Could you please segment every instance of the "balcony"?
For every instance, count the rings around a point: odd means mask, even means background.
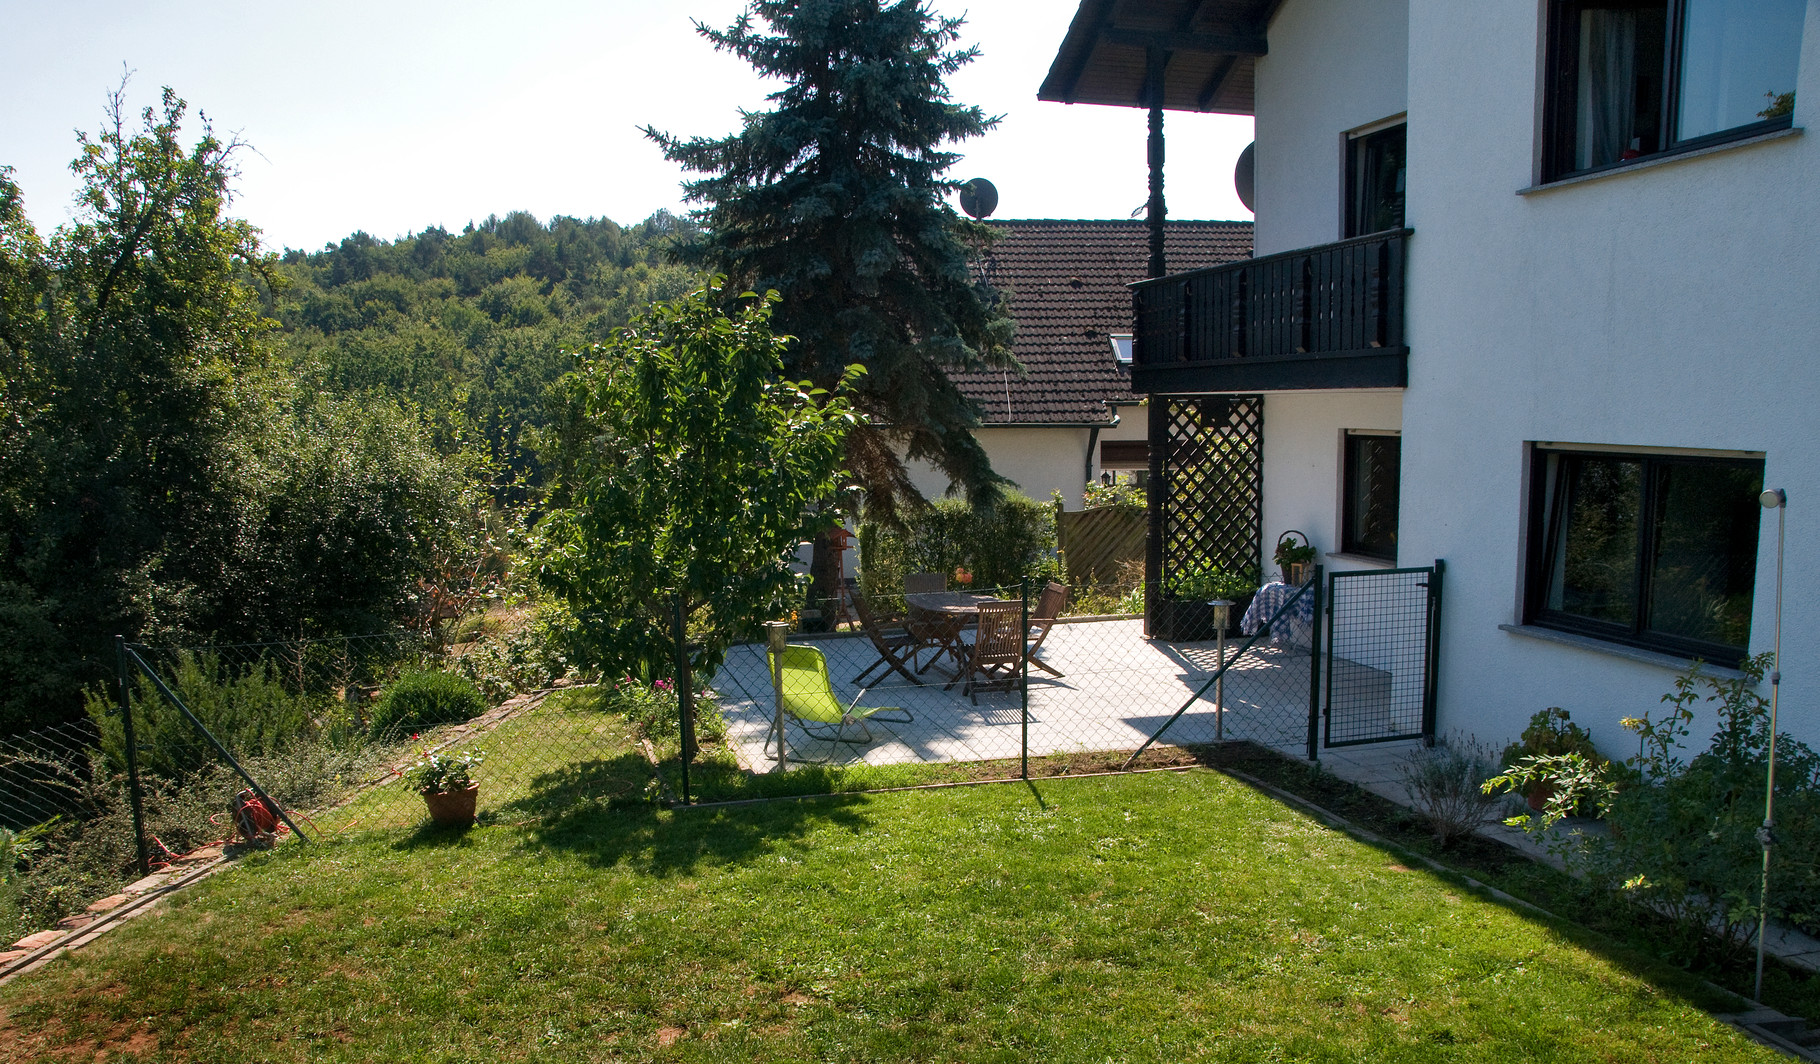
[[[1171,394],[1407,386],[1407,349],[1404,332],[1405,249],[1410,230],[1400,229],[1133,284],[1134,328],[1132,387],[1137,392]]]

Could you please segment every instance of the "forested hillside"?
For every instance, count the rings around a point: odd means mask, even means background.
[[[544,424],[544,389],[572,365],[567,353],[604,339],[641,307],[684,294],[694,275],[667,262],[665,248],[691,224],[663,212],[628,228],[606,219],[552,218],[546,226],[524,211],[471,224],[457,234],[435,227],[388,242],[359,231],[321,252],[288,251],[275,270],[280,283],[267,291],[267,313],[282,324],[286,349],[301,378],[315,391],[402,401],[428,421],[436,447],[448,454],[470,448],[494,460],[495,499],[508,506],[525,501],[539,474],[530,431]]]
[[[651,301],[684,294],[692,275],[665,261],[684,224],[663,213],[635,226],[515,213],[451,233],[435,228],[388,243],[359,232],[322,252],[273,255],[260,246],[257,228],[228,214],[237,145],[204,133],[184,147],[185,104],[168,90],[135,132],[116,92],[102,134],[80,137],[81,210],[72,224],[42,235],[30,223],[10,170],[0,166],[0,632],[0,735],[81,714],[80,688],[104,683],[114,672],[113,637],[188,643],[241,643],[430,628],[479,583],[495,589],[512,562],[503,529],[524,526],[539,478],[532,445],[548,386],[572,366],[569,353],[606,338]]]

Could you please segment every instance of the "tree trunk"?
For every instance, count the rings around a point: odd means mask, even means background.
[[[813,542],[810,570],[811,581],[805,613],[800,626],[801,630],[817,632],[830,630],[837,619],[839,584],[843,575],[839,532],[828,530],[817,535]]]

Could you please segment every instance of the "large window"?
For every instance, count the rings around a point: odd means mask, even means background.
[[[1535,451],[1527,622],[1732,666],[1742,659],[1748,646],[1757,549],[1763,464],[1761,460],[1555,450],[1538,446]]]
[[[1549,179],[1788,126],[1792,115],[1806,0],[1551,0],[1545,176]]]
[[[1398,515],[1400,503],[1400,437],[1396,435],[1349,431],[1345,438],[1342,501],[1341,552],[1396,562]]]
[[[1351,137],[1348,143],[1347,180],[1346,238],[1405,227],[1406,125],[1399,124],[1373,132]]]

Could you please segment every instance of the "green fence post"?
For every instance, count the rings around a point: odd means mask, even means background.
[[[233,756],[143,657],[126,647],[125,652],[160,693],[182,714],[192,727],[204,737],[219,756],[245,781],[258,797],[268,805],[299,840],[307,842],[308,838],[291,818],[283,806],[276,802]]]
[[[690,804],[690,789],[689,766],[697,751],[693,706],[692,677],[686,633],[686,623],[682,592],[678,591],[674,598],[675,680],[679,706],[681,745],[681,788],[683,804]]]
[[[1331,603],[1323,599],[1324,566],[1315,564],[1310,582],[1311,604],[1310,671],[1306,749],[1306,759],[1312,762],[1318,760],[1317,734],[1320,726],[1323,657],[1324,648],[1321,639],[1323,612],[1332,608]]]
[[[119,707],[122,718],[131,809],[137,856],[137,868],[141,876],[149,875],[149,858],[144,827],[141,789],[137,766],[137,746],[131,708],[131,697],[124,637],[116,635],[117,672],[119,689]]]
[[[1028,755],[1029,693],[1028,689],[1029,669],[1028,639],[1029,635],[1029,580],[1026,575],[1020,583],[1021,620],[1020,636],[1026,651],[1021,655],[1020,672],[1021,725],[1021,778],[1028,780]]]

